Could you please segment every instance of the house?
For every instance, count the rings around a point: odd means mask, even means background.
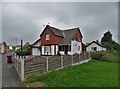
[[[105,51],[106,49],[102,44],[101,45],[99,41],[92,41],[92,42],[86,45],[86,51],[92,51],[90,52],[99,51]]]
[[[4,53],[4,44],[2,43],[0,43],[0,53]]]
[[[0,43],[0,53],[4,53],[8,51],[9,51],[9,46],[5,43],[7,42],[2,42],[4,43]]]
[[[41,42],[39,38],[37,41],[36,41],[31,45],[32,49],[32,55],[40,55],[41,53],[41,46],[40,48]]]
[[[13,50],[13,46],[11,45],[9,45],[9,50]]]
[[[15,48],[15,50],[17,50],[21,48],[21,46],[19,45],[14,46]]]
[[[63,55],[66,54],[72,55],[72,54],[76,53],[80,54],[82,50],[82,39],[83,37],[79,28],[75,28],[62,30],[51,26],[47,25],[44,29],[40,36],[41,38],[40,37],[41,41],[41,55],[57,55],[59,53]]]

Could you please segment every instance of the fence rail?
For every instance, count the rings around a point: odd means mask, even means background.
[[[15,60],[14,64],[15,62],[15,67],[18,72],[18,74],[19,74],[22,81],[23,81],[30,75],[38,72],[41,73],[56,69],[65,68],[63,67],[71,66],[84,63],[89,62],[87,61],[91,60],[91,56],[90,53],[86,52],[83,52],[85,53],[70,55],[54,56],[44,57],[46,56],[42,57],[44,56],[35,56],[30,58],[32,59],[26,60],[26,59],[25,55],[24,57],[17,57],[19,56],[15,55]]]

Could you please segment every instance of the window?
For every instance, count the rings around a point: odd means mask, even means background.
[[[50,35],[48,34],[46,34],[46,40],[50,40]]]
[[[92,52],[93,51],[97,51],[97,47],[91,47]]]
[[[78,46],[78,50],[80,50],[80,46]]]
[[[45,52],[50,52],[50,46],[45,46]]]
[[[64,51],[64,46],[59,46],[59,51]]]

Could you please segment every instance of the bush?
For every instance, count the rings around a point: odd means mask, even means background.
[[[102,52],[95,52],[91,53],[92,55],[91,54],[92,58],[92,59],[101,60],[104,55]]]
[[[93,52],[91,53],[92,59],[104,61],[113,61],[117,62],[118,60],[118,52],[113,50],[114,51],[105,51],[97,52]]]

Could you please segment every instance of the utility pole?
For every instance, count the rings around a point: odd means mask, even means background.
[[[21,53],[22,51],[23,40],[21,40]]]

